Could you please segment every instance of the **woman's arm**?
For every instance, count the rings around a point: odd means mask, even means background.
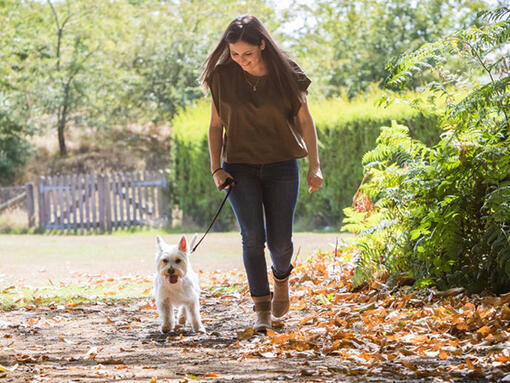
[[[215,172],[212,176],[217,187],[223,184],[228,177],[232,177],[225,170],[214,171],[221,167],[221,154],[223,143],[223,125],[216,109],[214,102],[211,102],[211,119],[210,121],[208,138],[210,158],[211,173]]]
[[[304,140],[307,148],[309,160],[308,181],[309,189],[307,190],[311,193],[321,187],[323,182],[318,152],[317,137],[316,129],[305,98],[305,100],[302,104],[298,112],[297,117],[302,130]]]

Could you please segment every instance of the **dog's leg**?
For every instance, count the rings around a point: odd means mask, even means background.
[[[174,317],[173,306],[167,301],[158,301],[157,304],[158,311],[162,321],[161,330],[162,333],[166,333],[174,330],[175,325],[174,321]]]
[[[182,306],[179,308],[178,315],[178,323],[183,326],[187,325],[186,324],[186,320],[187,314],[186,310],[184,306]]]
[[[189,309],[189,313],[193,331],[197,332],[206,333],[206,331],[201,321],[200,311],[200,307],[198,299],[188,308],[187,307],[187,312]]]

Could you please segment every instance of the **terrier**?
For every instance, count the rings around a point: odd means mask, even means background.
[[[200,290],[198,276],[193,270],[189,260],[197,235],[195,234],[189,247],[185,236],[182,236],[177,245],[169,245],[159,236],[156,237],[157,250],[156,255],[156,263],[157,271],[154,282],[156,303],[161,323],[161,332],[165,333],[175,330],[175,325],[174,308],[178,308],[178,324],[183,325],[190,323],[194,332],[206,333],[205,329],[201,322],[199,298],[200,294]]]

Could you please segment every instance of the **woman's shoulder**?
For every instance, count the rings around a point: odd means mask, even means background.
[[[298,86],[302,91],[306,91],[311,82],[311,81],[302,69],[293,59],[289,58],[288,59],[289,65],[291,66],[293,73],[295,79],[296,79]]]
[[[293,59],[289,58],[288,57],[288,62],[293,71],[295,75],[299,77],[304,75],[306,76],[303,70]]]
[[[214,74],[218,74],[221,75],[225,74],[230,75],[236,70],[235,63],[230,60],[226,62],[218,64],[215,68],[214,70]]]

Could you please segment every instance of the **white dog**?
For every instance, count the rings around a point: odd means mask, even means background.
[[[185,237],[186,236],[182,236],[177,245],[170,245],[164,242],[160,236],[156,237],[157,248],[156,257],[156,263],[157,271],[154,282],[155,286],[155,294],[156,304],[161,322],[161,332],[166,333],[175,329],[174,307],[179,309],[179,324],[185,325],[186,321],[191,324],[193,331],[205,333],[205,329],[201,322],[199,298],[200,294],[200,290],[198,276],[193,270],[189,260],[197,235],[195,234],[191,241],[191,245],[189,247]]]

